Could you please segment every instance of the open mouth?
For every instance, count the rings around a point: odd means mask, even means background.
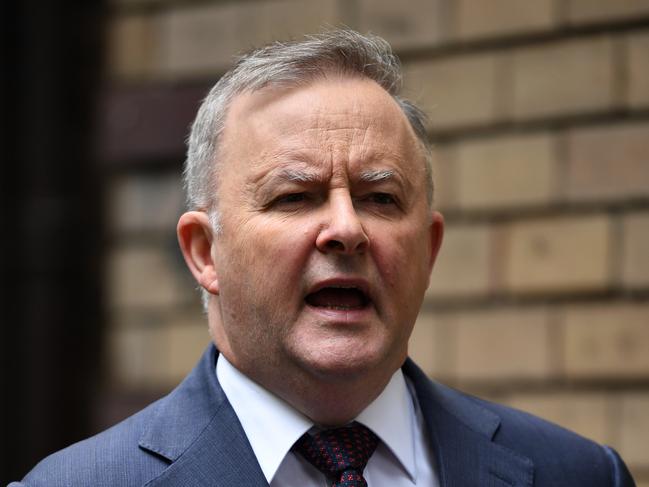
[[[332,286],[330,287],[324,287],[315,292],[311,293],[306,296],[305,300],[310,306],[336,310],[357,310],[362,309],[369,305],[370,299],[364,291],[355,287],[340,287]]]

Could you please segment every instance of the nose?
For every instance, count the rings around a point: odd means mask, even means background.
[[[342,194],[332,195],[327,206],[327,214],[324,224],[317,237],[316,242],[316,246],[322,253],[329,253],[333,252],[341,254],[350,254],[361,253],[367,250],[370,242],[354,206],[351,198],[348,194]]]

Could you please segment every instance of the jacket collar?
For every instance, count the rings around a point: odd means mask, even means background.
[[[141,448],[172,463],[161,475],[147,484],[152,487],[158,485],[180,485],[187,486],[212,485],[221,487],[247,485],[264,486],[268,485],[238,419],[216,379],[215,369],[218,352],[212,344],[190,375],[168,396],[159,402],[153,418],[138,442]],[[531,486],[533,481],[533,463],[528,459],[492,441],[500,425],[500,418],[470,398],[444,386],[430,381],[409,358],[402,368],[414,385],[432,444],[441,487],[506,486]]]
[[[449,487],[460,486],[465,487],[480,486],[507,487],[532,486],[534,470],[532,460],[498,444],[493,440],[500,426],[500,416],[484,408],[472,398],[440,384],[432,382],[409,358],[403,366],[404,373],[412,380],[432,444],[440,486]]]
[[[152,420],[139,441],[140,447],[171,462],[170,466],[158,477],[149,482],[146,486],[167,485],[182,485],[186,487],[210,485],[215,486],[268,485],[238,419],[216,379],[215,369],[218,352],[212,344],[204,354],[197,366],[183,382],[168,396],[161,400]]]

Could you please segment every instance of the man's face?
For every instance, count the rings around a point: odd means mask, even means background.
[[[420,146],[400,108],[383,89],[370,80],[335,78],[292,89],[268,89],[236,97],[228,113],[220,157],[218,206],[222,231],[214,237],[211,251],[218,283],[215,318],[210,325],[221,350],[233,364],[272,391],[295,379],[338,381],[362,376],[387,379],[402,363],[407,353],[407,342],[422,301],[441,234],[441,216],[432,217],[427,201],[424,162]]]

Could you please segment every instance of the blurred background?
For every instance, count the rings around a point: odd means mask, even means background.
[[[619,450],[641,486],[649,486],[649,0],[420,0],[249,0],[245,1],[119,0],[64,2],[26,0],[3,6],[4,68],[2,196],[6,210],[3,238],[3,432],[2,482],[19,478],[42,456],[111,425],[169,391],[191,369],[210,340],[198,295],[176,244],[175,225],[183,206],[180,178],[187,129],[203,96],[238,54],[272,39],[285,39],[339,25],[380,34],[390,41],[404,64],[406,95],[424,106],[431,118],[430,135],[435,147],[436,204],[446,217],[449,228],[411,344],[412,355],[432,377],[452,386],[538,414]]]

